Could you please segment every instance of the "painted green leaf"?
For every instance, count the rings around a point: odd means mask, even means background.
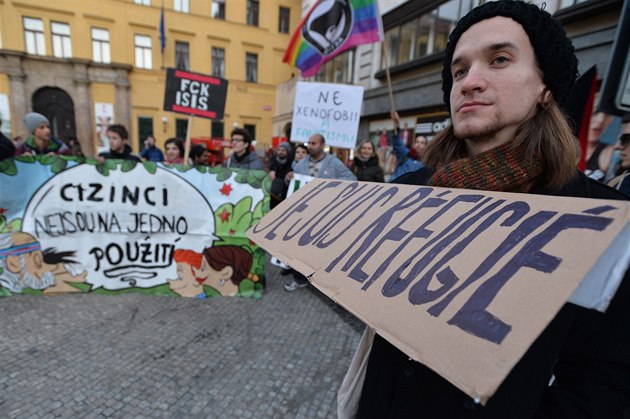
[[[209,167],[208,169],[208,173],[212,174],[216,174],[220,173],[226,169],[220,166],[216,166],[214,167]]]
[[[117,161],[115,160],[106,159],[104,163],[104,166],[109,170],[116,170],[117,168]]]
[[[0,233],[5,233],[16,232],[21,231],[21,218],[17,218],[7,223],[1,231],[0,229]]]
[[[23,155],[15,157],[16,160],[27,163],[32,163],[36,161],[36,157],[31,155]]]
[[[155,162],[151,161],[144,161],[143,164],[144,168],[151,174],[155,174],[157,171],[157,165]]]
[[[67,163],[67,161],[61,158],[57,158],[52,164],[51,167],[51,171],[56,174],[57,174],[65,170]]]
[[[125,173],[132,171],[136,166],[138,162],[134,160],[123,160],[121,163],[121,170],[124,174]]]
[[[206,296],[211,298],[214,297],[220,297],[221,295],[221,293],[214,288],[206,285],[203,285],[203,289]]]
[[[101,174],[104,176],[108,176],[109,174],[109,169],[103,164],[97,164],[96,166],[96,170]]]
[[[15,163],[14,159],[8,158],[10,159],[1,160],[0,163],[0,173],[3,173],[10,176],[15,176],[17,173],[17,167]]]
[[[233,172],[232,171],[232,170],[225,168],[224,168],[220,171],[222,172],[217,173],[217,180],[218,182],[222,182],[230,178]]]
[[[271,179],[267,175],[262,182],[262,187],[263,191],[267,196],[268,194],[269,196],[272,183]]]
[[[85,163],[91,165],[96,166],[100,164],[100,161],[94,158],[90,157],[89,157],[85,159]]]
[[[196,165],[195,164],[194,169],[203,174],[207,172],[207,167],[205,166]]]
[[[58,157],[55,155],[44,155],[40,157],[40,163],[44,165],[51,165],[56,161],[58,160]]]
[[[249,298],[253,296],[254,292],[254,282],[253,282],[249,279],[244,279],[240,282],[239,287],[239,293],[242,297],[246,297]]]
[[[237,183],[241,183],[243,184],[248,183],[248,176],[247,172],[243,171],[244,170],[239,170],[236,175],[235,180]]]
[[[0,288],[0,297],[8,297],[12,295],[12,294],[9,289],[4,288]]]

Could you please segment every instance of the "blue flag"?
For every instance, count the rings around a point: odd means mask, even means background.
[[[164,7],[163,2],[161,7],[160,26],[160,37],[161,53],[164,54],[164,51],[166,43],[165,31],[164,16]]]

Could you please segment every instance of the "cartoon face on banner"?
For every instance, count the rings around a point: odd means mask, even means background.
[[[42,248],[54,247],[60,251],[74,251],[77,259],[87,271],[87,282],[92,284],[92,289],[103,288],[113,290],[135,287],[146,288],[165,283],[167,278],[176,276],[176,265],[172,260],[176,249],[203,249],[211,245],[215,239],[215,219],[211,206],[199,191],[182,178],[165,169],[158,167],[156,173],[151,173],[139,164],[126,173],[119,170],[110,170],[108,176],[100,175],[92,165],[80,165],[62,172],[45,183],[32,197],[25,212],[22,230],[34,236],[41,244]]]

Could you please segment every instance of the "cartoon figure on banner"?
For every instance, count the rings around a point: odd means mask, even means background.
[[[170,289],[181,297],[193,297],[203,299],[207,297],[202,285],[203,279],[196,275],[194,270],[199,270],[201,267],[203,255],[194,251],[185,249],[178,249],[174,251],[173,258],[177,266],[177,279],[168,279],[168,284]]]
[[[242,280],[249,277],[249,272],[253,261],[251,253],[238,246],[229,245],[204,248],[203,257],[200,269],[193,267],[194,274],[203,281],[203,285],[210,287],[217,291],[224,296],[233,296],[237,294],[240,284]]]
[[[87,272],[76,273],[72,265],[77,264],[72,258],[76,252],[71,251],[59,252],[54,248],[47,248],[42,251],[40,244],[32,235],[21,232],[0,235],[0,285],[15,293],[19,293],[26,289],[43,290],[45,294],[58,293],[81,292],[81,290],[74,287],[72,283],[83,283],[86,279]]]

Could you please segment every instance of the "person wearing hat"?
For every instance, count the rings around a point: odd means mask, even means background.
[[[275,158],[269,165],[269,176],[272,182],[270,207],[273,208],[285,198],[288,188],[288,180],[286,180],[286,175],[293,170],[292,167],[293,160],[291,143],[286,142],[282,142],[278,147]]]
[[[21,144],[16,147],[15,155],[70,155],[72,150],[62,141],[52,137],[49,121],[44,115],[36,112],[30,112],[24,116],[23,121],[31,135]]]
[[[572,130],[560,108],[577,77],[577,61],[572,43],[558,22],[537,6],[519,1],[498,0],[475,8],[459,21],[449,38],[443,62],[442,81],[444,98],[453,123],[430,142],[424,154],[425,168],[404,175],[396,181],[401,183],[442,187],[620,200],[628,200],[621,193],[588,178],[577,170]],[[515,366],[484,407],[426,366],[411,359],[377,334],[372,344],[358,407],[358,418],[526,418],[537,417],[560,418],[623,418],[630,414],[630,277],[627,270],[605,314],[567,302]],[[608,279],[602,276],[602,288]]]
[[[234,128],[231,133],[231,145],[233,150],[231,154],[224,163],[224,166],[230,168],[237,168],[255,170],[264,170],[265,168],[263,163],[254,151],[252,153],[251,146],[253,140],[247,130],[240,128]]]

